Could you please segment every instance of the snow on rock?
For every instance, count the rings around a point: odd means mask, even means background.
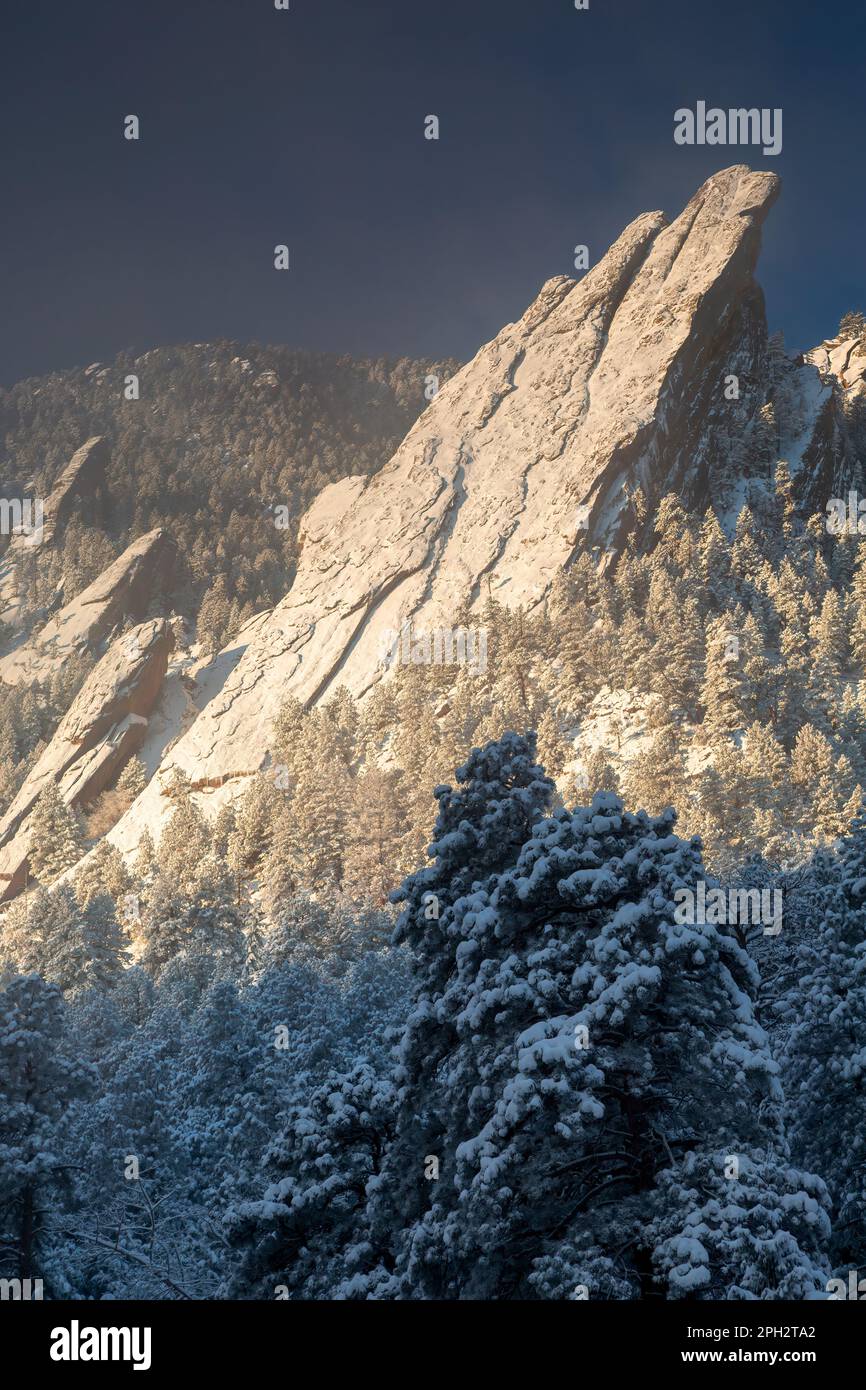
[[[203,710],[216,699],[250,644],[266,623],[270,614],[262,612],[249,620],[240,631],[210,662],[197,663],[184,653],[170,663],[160,694],[150,715],[147,733],[138,752],[151,778],[148,785],[108,834],[108,839],[127,855],[136,852],[143,830],[148,829],[158,840],[160,823],[170,811],[169,788],[174,761],[173,750]],[[211,815],[246,790],[246,777],[237,776],[222,783],[194,784],[194,799]],[[245,770],[250,774],[259,770],[256,764]]]

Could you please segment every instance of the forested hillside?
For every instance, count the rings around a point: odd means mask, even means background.
[[[64,574],[68,597],[91,581],[129,540],[163,524],[170,529],[186,562],[187,604],[194,615],[202,595],[215,584],[244,616],[281,598],[292,581],[298,518],[324,485],[352,473],[368,474],[385,462],[427,402],[428,377],[444,383],[458,364],[391,359],[365,360],[219,341],[120,354],[113,362],[24,381],[0,393],[0,476],[45,496],[71,455],[88,436],[103,434],[110,444],[106,517],[81,517],[69,530],[52,570],[40,569],[38,601]],[[288,508],[288,526],[275,526],[274,508]]]

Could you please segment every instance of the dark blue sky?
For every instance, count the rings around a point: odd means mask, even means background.
[[[675,214],[709,172],[739,161],[779,171],[785,187],[767,228],[760,271],[772,328],[784,328],[790,347],[806,346],[835,330],[844,309],[865,306],[866,9],[855,3],[822,6],[802,0],[591,0],[587,13],[562,0],[293,0],[287,14],[257,0],[6,0],[0,73],[2,197],[0,382],[111,356],[119,348],[226,337],[364,354],[468,355],[525,307],[546,277],[572,270],[572,247],[585,242],[596,260],[630,218],[653,207]],[[672,113],[700,99],[712,105],[784,108],[784,151],[774,160],[750,149],[676,147]],[[141,142],[122,139],[122,118],[132,111],[142,118]],[[292,270],[272,270],[274,244],[291,247]],[[442,120],[439,142],[423,140],[423,119],[430,112]]]

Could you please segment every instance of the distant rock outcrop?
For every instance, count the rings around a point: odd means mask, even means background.
[[[160,690],[174,643],[174,633],[169,620],[159,619],[141,624],[118,637],[87,680],[0,823],[0,902],[15,896],[25,884],[30,846],[30,821],[36,799],[49,782],[56,782],[67,805],[87,803],[115,781],[127,759],[140,748],[147,730],[147,721]]]
[[[42,508],[41,523],[38,528],[14,535],[0,563],[0,619],[14,626],[17,622],[20,603],[15,563],[25,554],[43,550],[54,545],[76,509],[85,510],[91,523],[98,523],[104,519],[105,503],[105,471],[108,458],[107,444],[103,436],[93,436],[78,449],[60,475],[47,498],[36,499],[36,483],[28,483],[23,490],[32,508],[39,500]]]
[[[815,369],[820,386],[812,391],[816,405],[809,423],[809,437],[802,454],[798,491],[801,502],[810,510],[824,511],[828,498],[841,496],[855,461],[856,447],[851,435],[858,419],[861,439],[866,439],[866,335],[848,336],[842,335],[825,341],[802,357],[805,370]]]
[[[52,544],[82,501],[88,502],[91,515],[87,518],[92,524],[101,520],[105,501],[105,471],[108,460],[108,446],[103,436],[94,436],[85,442],[76,452],[57,480],[44,504],[44,523],[42,546]]]
[[[152,599],[170,581],[175,557],[174,544],[165,529],[157,528],[133,542],[98,578],[57,613],[29,640],[0,658],[0,680],[9,684],[29,684],[46,679],[58,671],[71,655],[88,649],[93,651],[128,619],[142,620]]]

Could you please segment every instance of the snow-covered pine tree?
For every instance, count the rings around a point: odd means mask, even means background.
[[[610,752],[606,747],[598,746],[591,750],[583,759],[584,775],[566,800],[567,804],[585,804],[598,791],[619,792],[619,780],[610,760]]]
[[[226,583],[223,575],[218,575],[203,597],[197,620],[197,634],[203,653],[208,656],[212,656],[218,652],[230,636],[230,628],[231,614]]]
[[[683,743],[684,736],[680,725],[669,718],[654,733],[650,741],[626,768],[623,779],[624,793],[630,804],[656,812],[672,805],[682,810],[686,795],[686,785]]]
[[[226,1226],[230,1242],[241,1251],[240,1265],[228,1287],[228,1297],[329,1298],[338,1287],[350,1286],[355,1269],[363,1270],[371,1260],[365,1191],[378,1172],[383,1151],[392,1135],[397,1102],[391,1083],[364,1061],[344,1075],[331,1076],[305,1100],[297,1100],[289,1107],[284,1128],[266,1149],[262,1163],[278,1177],[260,1201],[240,1202],[227,1211]]]
[[[117,791],[127,797],[130,804],[146,787],[148,780],[147,770],[144,763],[137,755],[133,755],[127,762],[116,784]]]
[[[802,1297],[821,1288],[828,1273],[819,1253],[827,1229],[821,1181],[791,1170],[782,1133],[777,1069],[751,1006],[756,968],[732,935],[713,925],[678,921],[679,895],[704,877],[698,847],[673,835],[674,816],[627,815],[615,797],[601,793],[588,808],[536,819],[549,789],[533,761],[533,745],[512,735],[471,755],[456,791],[441,789],[432,865],[407,879],[397,936],[413,951],[414,990],[390,1097],[375,1077],[332,1079],[281,1142],[279,1183],[235,1225],[234,1239],[250,1251],[246,1277],[259,1289],[283,1283],[298,1297],[336,1284],[338,1296],[452,1299],[569,1298],[583,1285],[592,1297],[691,1296]],[[323,1203],[330,1194],[344,1194],[324,1224]],[[724,1192],[735,1192],[740,1202],[723,1207]],[[312,1235],[324,1232],[320,1262]]]
[[[315,710],[304,722],[304,742],[294,750],[291,766],[292,784],[288,791],[277,795],[278,803],[273,822],[270,848],[262,863],[261,876],[269,892],[285,892],[293,885],[320,892],[334,892],[342,882],[343,867],[342,862],[352,790],[352,778],[344,760],[345,740],[337,721],[323,711]]]
[[[799,730],[790,761],[791,784],[798,796],[799,819],[807,831],[816,831],[830,839],[844,833],[859,805],[860,797],[851,765],[844,756],[837,758],[827,737],[811,724],[806,724]]]
[[[57,784],[52,781],[41,792],[35,804],[31,819],[31,846],[29,854],[30,873],[44,886],[50,884],[67,869],[75,865],[84,854],[85,844],[84,835],[75,811],[64,802]]]
[[[106,991],[116,984],[129,958],[124,934],[118,924],[112,899],[106,892],[92,895],[85,908],[80,905],[71,886],[66,883],[39,894],[39,942],[33,965],[46,980],[56,984],[67,994],[94,988]]]
[[[182,893],[193,894],[201,864],[210,851],[210,840],[206,823],[194,800],[189,778],[176,768],[169,790],[172,800],[172,812],[160,836],[158,859],[160,872],[171,880]]]
[[[787,1098],[792,1148],[796,1160],[816,1169],[827,1181],[834,1201],[832,1257],[835,1266],[862,1270],[866,1263],[866,1124],[864,1120],[864,1091],[866,1087],[866,834],[866,814],[860,812],[833,865],[830,881],[820,884],[818,921],[810,920],[798,943],[798,966],[781,1010],[793,1025],[781,1052]]]
[[[749,1263],[734,1271],[708,1256],[701,1284],[710,1293],[724,1277],[753,1282],[757,1259],[766,1288],[818,1287],[821,1269],[815,1232],[784,1222],[787,1163],[778,1115],[781,1096],[767,1042],[748,1003],[756,982],[755,968],[733,938],[713,925],[678,925],[674,895],[704,876],[697,847],[673,836],[673,816],[626,815],[617,799],[602,793],[589,809],[558,813],[538,826],[514,864],[457,900],[446,914],[439,959],[420,954],[414,1007],[401,1046],[399,1124],[372,1196],[372,1243],[381,1242],[395,1211],[402,1213],[395,1273],[373,1273],[371,1287],[415,1298],[567,1296],[581,1283],[599,1297],[611,1292],[611,1256],[619,1251],[614,1284],[634,1297],[655,1290],[674,1297],[696,1287],[693,1276],[678,1275],[652,1243],[670,1218],[660,1174],[667,1170],[684,1180],[688,1154],[712,1166],[725,1154],[743,1154],[779,1192],[779,1217],[796,1253],[779,1262],[742,1236]],[[413,945],[427,942],[422,881],[408,883],[401,932]],[[821,1209],[810,1178],[796,1188],[813,1204],[817,1231]],[[424,1181],[424,1155],[440,1157],[439,1181]],[[551,1285],[551,1260],[560,1273]]]
[[[552,706],[547,705],[538,723],[537,735],[538,755],[543,765],[552,776],[558,779],[562,776],[566,764],[573,755],[573,746],[564,733],[561,722]]]
[[[236,1193],[247,1195],[257,1162],[270,1137],[269,1124],[280,1108],[279,1082],[270,1039],[257,1029],[251,1010],[232,980],[219,980],[209,988],[184,1035],[173,1094],[184,1119],[185,1148],[196,1175],[197,1198],[209,1202],[224,1202]]]
[[[746,678],[740,656],[740,617],[735,620],[729,617],[710,618],[706,630],[706,668],[701,700],[704,710],[702,736],[709,740],[725,736],[749,722],[746,713],[748,695]]]
[[[433,976],[450,969],[445,948],[449,935],[448,917],[455,901],[471,888],[476,879],[482,881],[508,863],[528,837],[534,823],[542,818],[556,788],[536,759],[536,738],[531,732],[524,736],[509,733],[479,749],[473,749],[465,764],[456,770],[457,786],[439,785],[434,792],[439,808],[427,854],[433,862],[408,878],[391,900],[407,903],[394,936],[397,943],[410,938],[413,951],[422,956]]]
[[[812,621],[810,634],[814,643],[813,658],[817,680],[827,687],[827,693],[832,699],[837,689],[839,676],[849,668],[851,660],[845,611],[838,593],[829,589],[824,597],[819,614]]]
[[[237,808],[234,828],[227,838],[226,849],[226,860],[237,881],[242,882],[252,875],[270,847],[274,824],[284,809],[285,793],[278,791],[271,777],[264,773],[251,778]]]
[[[66,1032],[66,1015],[60,990],[33,974],[12,979],[0,993],[0,1231],[0,1275],[22,1279],[43,1278],[48,1296],[53,1292],[52,1260],[43,1258],[44,1247],[50,1243],[53,1217],[62,1214],[73,1176],[67,1123],[73,1102],[86,1096],[96,1080],[92,1067],[77,1059]]]
[[[133,871],[136,881],[141,884],[148,881],[151,876],[156,873],[158,867],[154,842],[149,830],[145,828],[140,836],[133,865]]]
[[[130,889],[132,881],[119,851],[110,841],[102,839],[83,862],[74,879],[76,899],[84,909],[99,894],[108,893],[117,904]]]

